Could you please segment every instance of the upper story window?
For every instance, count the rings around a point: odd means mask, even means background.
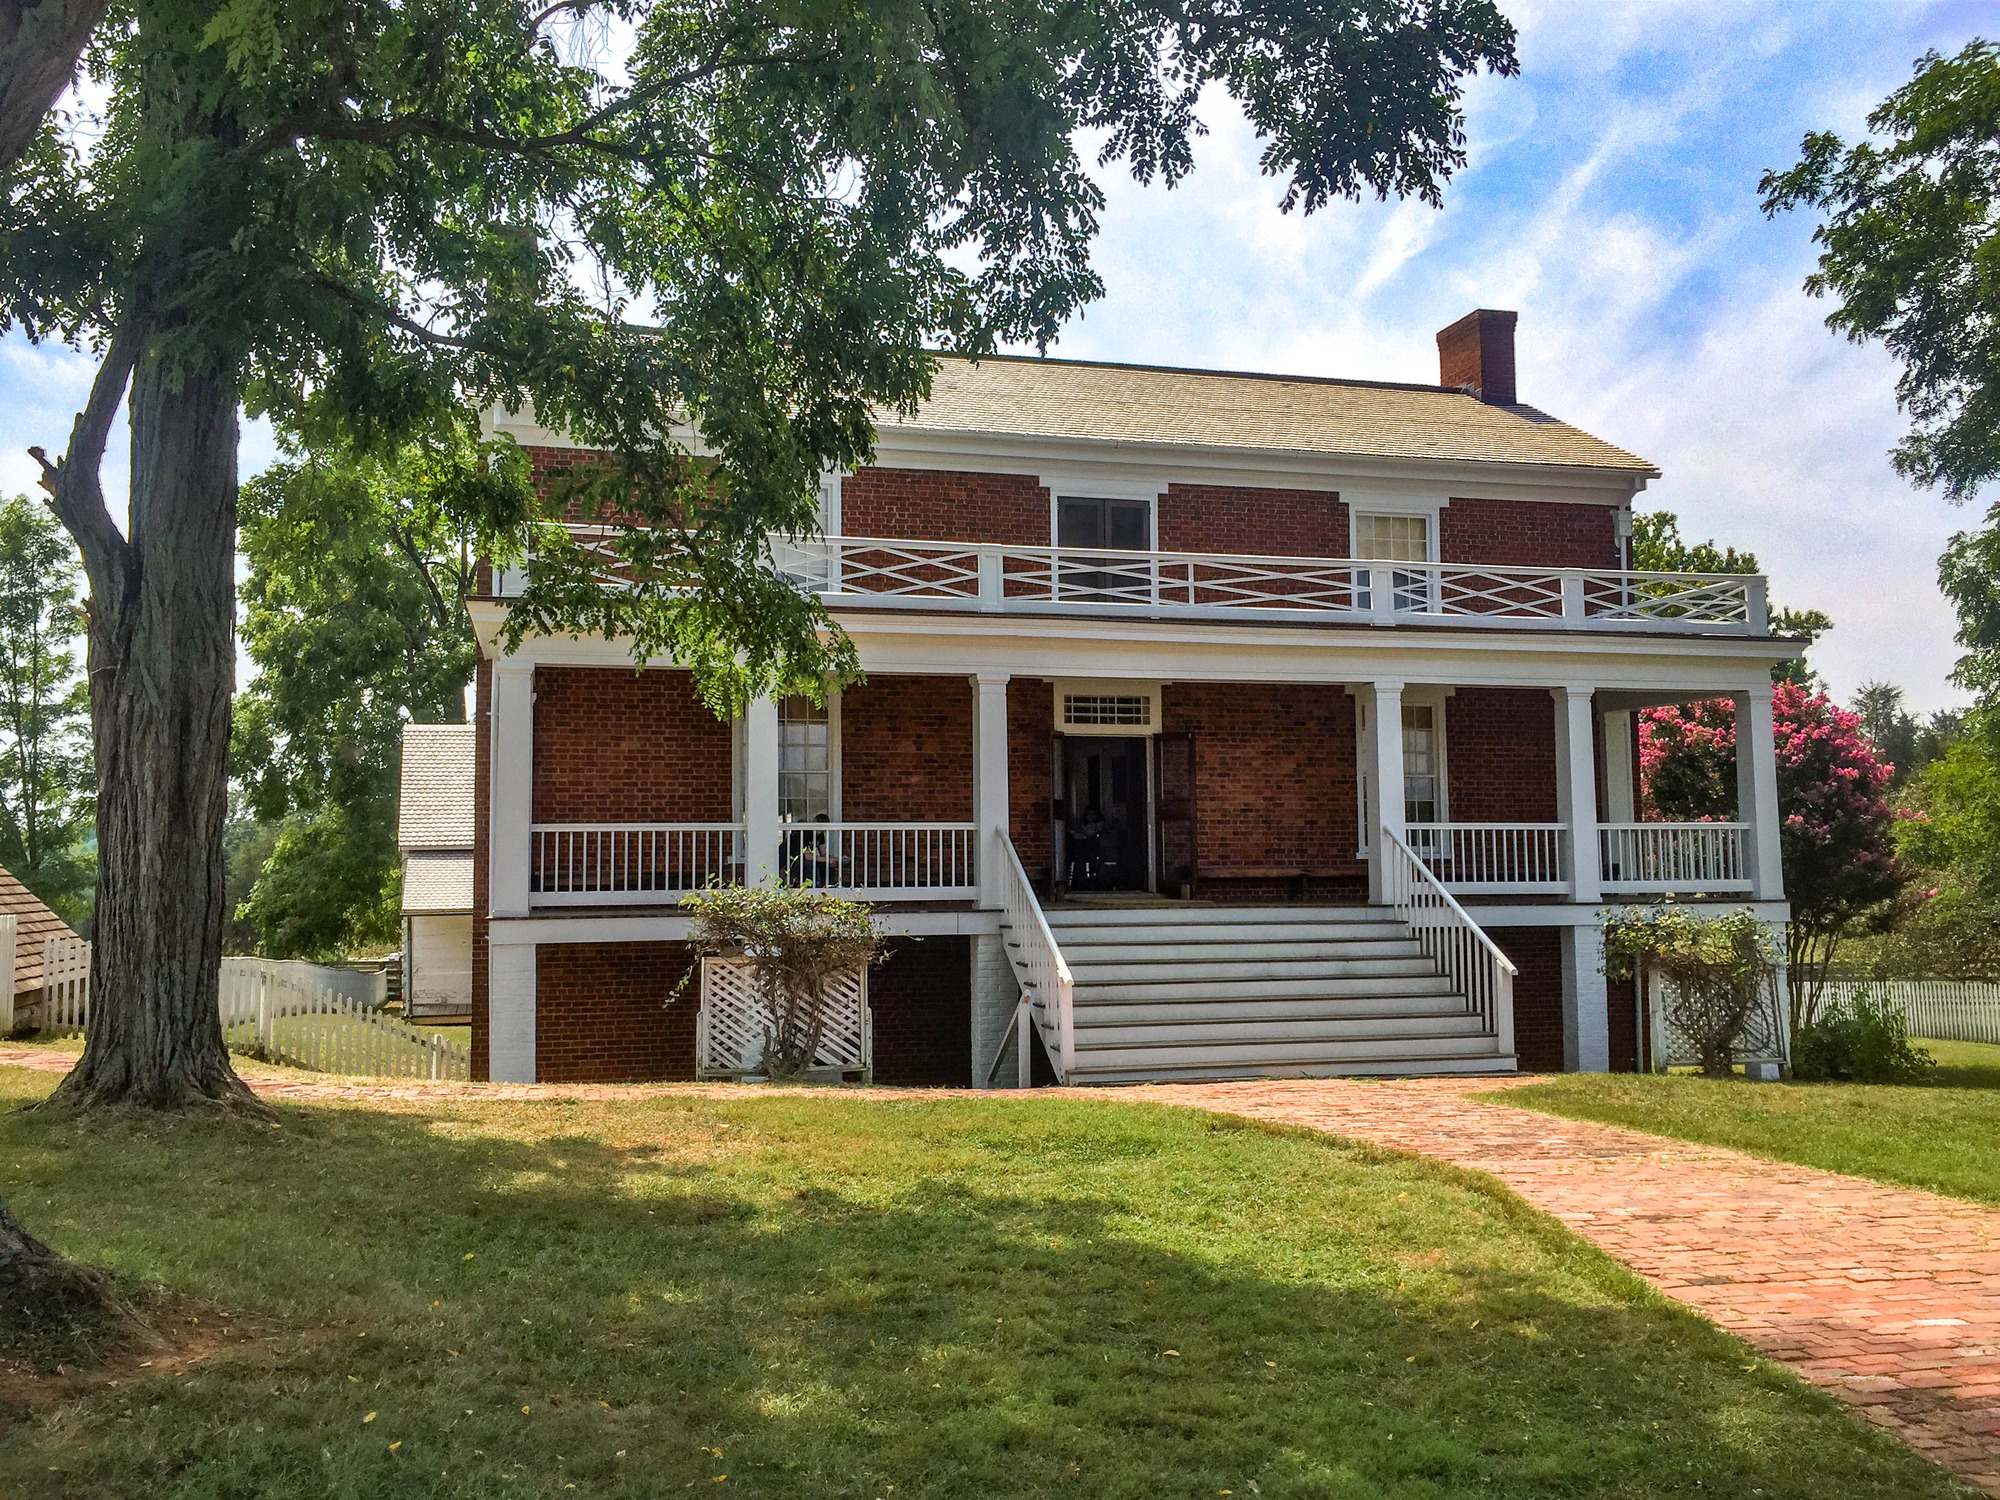
[[[1061,496],[1057,504],[1055,545],[1065,547],[1102,548],[1132,551],[1151,551],[1152,529],[1152,501],[1140,499]]]
[[[785,697],[778,705],[779,755],[779,815],[785,822],[810,822],[831,820],[833,788],[830,717],[828,708],[814,705],[810,699],[802,695]]]
[[[1428,515],[1392,514],[1358,514],[1355,518],[1355,557],[1359,560],[1429,562],[1432,518]]]

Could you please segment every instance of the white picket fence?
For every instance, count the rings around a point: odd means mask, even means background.
[[[346,991],[355,987],[337,972],[331,984],[319,978],[317,966],[246,958],[224,958],[218,985],[219,1017],[231,1047],[315,1071],[345,1075],[468,1080],[471,1062],[466,1048],[412,1026]],[[75,938],[51,938],[44,941],[44,1028],[66,1033],[87,1032],[90,1000],[90,944]]]
[[[1879,981],[1840,977],[1827,980],[1821,1011],[1847,1008],[1858,993],[1865,992],[1902,1012],[1912,1037],[2000,1044],[2000,983],[1932,979]]]

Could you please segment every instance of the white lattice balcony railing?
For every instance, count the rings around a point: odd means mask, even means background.
[[[787,882],[815,887],[866,900],[963,900],[977,895],[976,824],[968,823],[815,822],[782,825],[780,832],[780,869]]]
[[[1718,892],[1751,890],[1747,852],[1750,825],[1743,822],[1603,824],[1599,827],[1601,884],[1606,893]]]
[[[1754,576],[1459,564],[1383,563],[1341,559],[1176,552],[1146,552],[831,536],[806,543],[773,538],[770,555],[779,571],[832,606],[1023,613],[1144,614],[1221,619],[1253,617],[1297,621],[1766,635],[1769,629],[1765,579]],[[608,585],[622,581],[613,526],[569,527],[579,546],[602,555]],[[495,587],[502,596],[518,592],[518,575],[503,574]]]
[[[1411,849],[1446,888],[1454,892],[1511,893],[1559,893],[1568,889],[1567,828],[1559,823],[1434,823],[1406,825],[1405,839]]]
[[[533,905],[670,904],[684,894],[716,884],[738,883],[742,875],[743,825],[736,823],[686,823],[682,824],[536,824],[531,826],[529,897]]]

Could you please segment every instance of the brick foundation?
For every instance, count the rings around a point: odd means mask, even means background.
[[[543,944],[536,950],[536,1063],[538,1080],[550,1082],[624,1082],[692,1079],[695,1075],[695,1026],[699,1003],[698,981],[692,981],[672,1005],[663,1003],[694,960],[687,945],[679,943],[633,942],[593,944]]]
[[[1613,978],[1607,979],[1607,1003],[1609,1030],[1609,1067],[1613,1073],[1634,1073],[1638,1071],[1637,1003],[1635,982],[1632,977],[1621,979]]]
[[[843,693],[840,708],[841,812],[848,821],[903,821],[968,822],[973,819],[973,687],[965,677],[875,676]]]
[[[868,982],[872,1015],[874,1079],[877,1083],[906,1086],[965,1087],[971,1082],[972,1058],[971,1009],[971,938],[936,935],[928,938],[892,940],[887,961],[870,972]]]
[[[691,674],[680,671],[542,667],[535,673],[533,818],[537,822],[728,822],[732,812],[732,731],[695,694]]]
[[[1564,1046],[1561,930],[1555,927],[1487,928],[1488,935],[1518,968],[1514,989],[1514,1017],[1517,1058],[1523,1072],[1558,1072],[1564,1068]]]

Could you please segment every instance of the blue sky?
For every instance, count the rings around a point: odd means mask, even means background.
[[[1901,432],[1889,359],[1832,337],[1799,285],[1812,263],[1809,220],[1764,221],[1754,191],[1762,169],[1790,164],[1805,130],[1829,127],[1849,136],[1927,48],[1950,51],[2000,23],[1992,4],[1499,3],[1521,30],[1522,76],[1478,81],[1469,98],[1470,163],[1438,211],[1413,203],[1339,205],[1307,218],[1277,212],[1278,184],[1257,174],[1257,144],[1223,99],[1213,102],[1195,176],[1172,192],[1113,179],[1098,260],[1109,290],[1053,351],[1079,357],[1420,381],[1437,379],[1434,332],[1474,306],[1518,308],[1521,397],[1649,458],[1665,471],[1642,502],[1678,512],[1685,532],[1755,550],[1783,603],[1825,608],[1838,622],[1813,659],[1843,699],[1870,676],[1897,681],[1923,710],[1960,700],[1945,680],[1954,659],[1951,613],[1934,588],[1934,560],[1950,534],[1978,517],[1901,483],[1884,456]],[[80,356],[0,339],[0,488],[31,487],[30,443],[60,451],[92,372]],[[269,458],[268,439],[246,434],[245,474]],[[122,448],[106,466],[107,490],[121,493],[127,469]]]

